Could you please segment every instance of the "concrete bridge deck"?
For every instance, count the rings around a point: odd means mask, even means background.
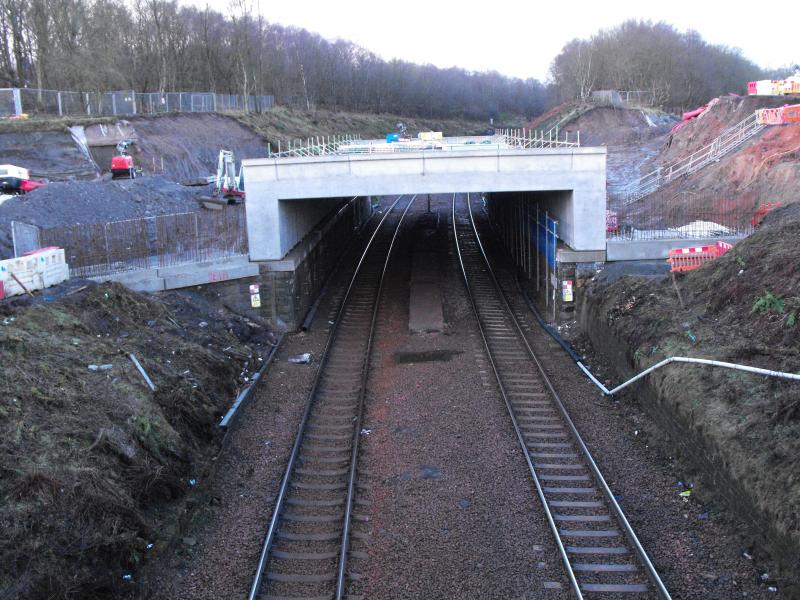
[[[545,208],[560,222],[560,236],[569,247],[577,251],[605,251],[606,151],[605,147],[577,147],[572,145],[538,148],[475,144],[455,152],[436,150],[313,156],[270,157],[243,161],[247,190],[247,215],[250,256],[253,261],[279,260],[287,254],[341,197],[466,192],[535,192]]]

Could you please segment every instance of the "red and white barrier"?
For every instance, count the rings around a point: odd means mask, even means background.
[[[719,240],[716,244],[697,247],[677,248],[669,251],[667,260],[671,267],[671,272],[681,272],[690,271],[698,268],[707,262],[714,260],[725,254],[733,247],[732,244]]]

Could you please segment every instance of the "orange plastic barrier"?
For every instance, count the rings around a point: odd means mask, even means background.
[[[694,270],[706,263],[716,259],[728,252],[733,247],[729,243],[720,241],[713,245],[697,247],[680,248],[669,250],[667,260],[671,267],[671,272],[684,272]]]
[[[793,105],[784,108],[783,114],[783,118],[784,122],[789,123],[796,123],[800,122],[800,105]]]
[[[756,228],[760,226],[761,222],[768,213],[773,210],[782,206],[782,203],[778,202],[768,202],[756,209],[751,220],[751,224]]]

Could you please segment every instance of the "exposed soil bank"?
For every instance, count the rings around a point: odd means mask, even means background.
[[[0,598],[106,598],[118,595],[134,582],[136,565],[159,554],[171,544],[176,527],[204,485],[210,463],[222,440],[217,421],[260,363],[259,355],[266,353],[271,337],[264,325],[211,307],[198,298],[170,292],[154,297],[133,293],[118,285],[72,281],[37,296],[35,304],[23,297],[0,305],[0,459]],[[128,355],[133,352],[156,385],[152,393]]]
[[[800,325],[800,271],[796,268],[800,260],[800,216],[796,210],[785,209],[771,214],[765,226],[722,258],[678,279],[685,305],[683,309],[670,280],[648,280],[626,277],[608,284],[599,279],[589,287],[580,311],[581,323],[596,348],[610,359],[622,379],[669,356],[694,356],[800,373]],[[781,565],[789,595],[797,592],[797,574],[800,570],[800,464],[800,388],[798,384],[723,369],[675,364],[651,375],[634,390],[658,430],[667,434],[683,460],[697,470],[701,479],[692,492],[701,498],[718,499],[750,527],[746,534]]]
[[[303,140],[317,136],[330,136],[340,134],[360,135],[365,138],[384,138],[387,133],[396,132],[398,123],[402,122],[407,126],[409,134],[414,136],[420,131],[441,131],[447,136],[470,135],[482,134],[487,127],[486,123],[477,121],[412,118],[388,114],[372,114],[337,112],[323,110],[305,111],[283,107],[276,108],[263,113],[236,113],[235,118],[262,136],[273,145],[273,150],[277,150],[278,140]]]

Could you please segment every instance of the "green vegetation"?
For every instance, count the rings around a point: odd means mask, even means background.
[[[762,314],[767,313],[784,313],[785,309],[785,304],[783,299],[769,291],[765,291],[765,293],[754,301],[751,313],[752,312],[758,312]]]

